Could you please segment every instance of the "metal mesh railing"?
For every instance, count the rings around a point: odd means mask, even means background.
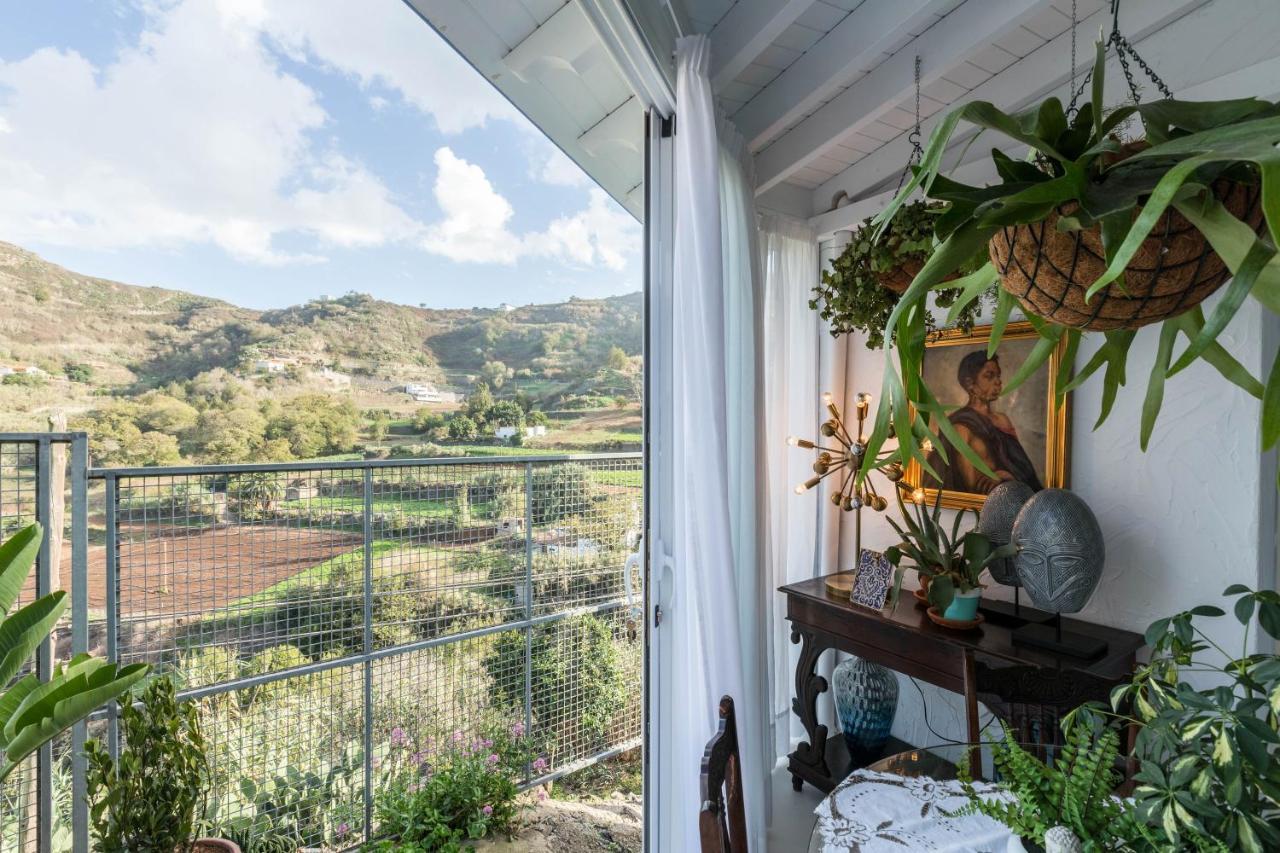
[[[454,739],[474,740],[495,726],[517,726],[539,745],[541,760],[526,769],[526,783],[553,776],[640,743],[642,645],[627,634],[624,566],[640,535],[642,475],[639,454],[616,455],[96,470],[90,476],[101,481],[105,544],[88,559],[89,635],[103,637],[106,654],[122,663],[144,661],[173,676],[199,707],[213,765],[212,831],[239,842],[247,850],[353,847],[373,834],[376,791],[405,749],[425,757]],[[115,749],[114,720],[108,716],[106,739]]]

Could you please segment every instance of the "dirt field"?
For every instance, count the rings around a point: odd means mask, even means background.
[[[124,615],[187,613],[210,610],[267,589],[283,580],[360,545],[360,536],[341,532],[274,527],[232,526],[223,528],[173,531],[173,535],[142,538],[140,530],[122,529],[125,540],[120,546],[121,584],[121,610]],[[90,545],[88,561],[90,609],[99,610],[106,607],[106,548]],[[70,556],[65,548],[62,560],[62,577],[68,581],[71,576]],[[130,533],[138,538],[127,542]]]

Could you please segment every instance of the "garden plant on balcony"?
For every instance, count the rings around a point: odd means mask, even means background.
[[[947,208],[935,221],[938,246],[886,320],[885,335],[896,342],[897,366],[886,362],[881,405],[865,459],[876,460],[893,427],[901,441],[897,452],[904,464],[913,458],[936,477],[921,445],[927,438],[944,453],[952,445],[983,473],[989,469],[958,435],[920,374],[927,328],[926,296],[984,247],[992,261],[968,280],[951,310],[952,318],[980,297],[994,280],[1000,283],[989,348],[995,352],[1014,306],[1020,304],[1040,337],[1032,353],[1003,389],[1008,394],[1039,368],[1060,345],[1066,348],[1057,387],[1063,395],[1105,367],[1101,424],[1124,383],[1128,351],[1140,326],[1161,323],[1159,344],[1142,411],[1139,439],[1144,450],[1162,403],[1165,379],[1203,358],[1227,379],[1263,401],[1261,430],[1264,448],[1280,439],[1280,370],[1274,365],[1265,388],[1217,339],[1248,296],[1280,313],[1280,263],[1275,259],[1280,230],[1280,106],[1257,98],[1194,103],[1168,99],[1107,110],[1103,105],[1104,44],[1099,43],[1092,78],[1092,99],[1071,116],[1055,96],[1012,116],[988,102],[971,102],[948,113],[936,127],[915,175],[876,221],[883,230],[917,189]],[[996,149],[992,155],[1001,183],[985,187],[967,186],[940,173],[943,154],[961,120],[997,132],[1032,149],[1027,161],[1013,160]],[[1104,334],[1105,342],[1073,379],[1070,372],[1084,333]],[[1118,135],[1133,118],[1141,121],[1141,137],[1125,143]],[[1232,279],[1207,317],[1198,302]],[[942,443],[927,423],[935,422],[949,441]],[[1179,334],[1188,342],[1174,357]]]

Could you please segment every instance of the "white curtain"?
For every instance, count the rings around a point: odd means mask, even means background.
[[[786,436],[815,437],[818,426],[827,416],[821,401],[822,392],[831,391],[840,406],[853,397],[847,384],[849,350],[845,339],[833,339],[825,323],[808,305],[820,271],[819,247],[808,224],[773,214],[761,218],[760,249],[763,280],[761,355],[765,420],[762,439],[763,471],[761,489],[768,502],[766,522],[762,527],[765,585],[771,591],[785,584],[838,571],[850,557],[841,550],[843,513],[835,512],[828,499],[828,486],[797,496],[792,487],[812,476],[813,454],[787,445]],[[769,599],[767,626],[772,748],[776,757],[784,757],[805,734],[791,708],[799,646],[791,644],[784,597],[775,593]],[[820,717],[835,735],[829,694],[820,705]],[[826,655],[820,670],[829,676],[834,664],[834,655]],[[838,252],[838,244],[827,251]]]
[[[742,490],[755,491],[752,479],[741,463],[754,452],[754,388],[752,219],[749,177],[721,153],[708,74],[710,43],[697,35],[677,41],[673,343],[674,382],[670,402],[674,418],[673,570],[671,598],[662,640],[674,650],[659,678],[682,716],[666,720],[662,742],[658,837],[651,850],[690,851],[698,850],[699,766],[705,743],[716,729],[719,698],[734,696],[743,742],[743,772],[751,847],[763,850],[764,773],[758,746],[763,743],[760,705],[748,690],[762,691],[759,672],[747,678],[743,666],[759,668],[759,660],[744,661],[743,628],[759,618],[762,602],[753,548],[734,544],[746,540],[755,521],[753,501],[744,506]]]

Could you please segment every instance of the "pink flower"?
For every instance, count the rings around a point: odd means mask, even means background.
[[[460,743],[463,739],[463,733],[459,730],[455,730],[452,735],[452,741],[455,743]]]
[[[539,757],[533,762],[532,767],[535,772],[541,773],[547,769],[548,763],[545,758]]]
[[[487,763],[490,765],[496,765],[500,760],[499,756],[495,753],[496,754],[490,754],[487,759]]]
[[[344,838],[350,831],[350,825],[346,822],[341,822],[336,829],[337,834],[339,838]]]
[[[539,802],[544,801],[547,797],[546,790],[541,787],[537,789],[537,798]]]
[[[402,746],[408,743],[408,737],[402,728],[398,726],[393,728],[390,734],[390,741],[393,746]]]
[[[493,745],[493,741],[489,739],[486,739],[481,742],[484,749],[491,749]]]
[[[487,816],[491,816],[493,812],[493,807],[487,804],[482,808],[482,812]]]
[[[525,732],[525,725],[521,722],[516,722],[511,728],[511,733],[513,737],[521,737]]]

